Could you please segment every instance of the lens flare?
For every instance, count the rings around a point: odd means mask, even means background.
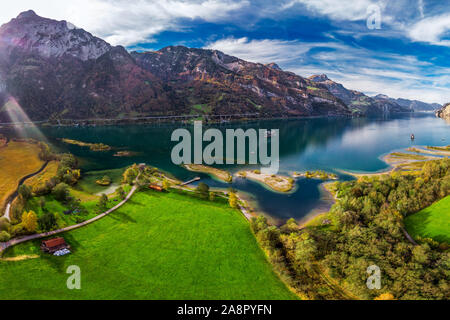
[[[47,140],[43,134],[28,116],[14,97],[9,97],[7,101],[4,105],[2,109],[8,116],[10,120],[10,125],[12,125],[17,136],[21,138],[35,138],[39,140],[47,142]]]

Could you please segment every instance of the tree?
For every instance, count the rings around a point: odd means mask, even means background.
[[[9,231],[10,225],[11,227],[9,220],[5,217],[1,217],[0,220],[0,231]]]
[[[138,174],[138,173],[137,169],[133,167],[128,167],[130,168],[127,168],[123,175],[123,181],[126,183],[131,184],[129,185],[133,184],[133,183],[136,178]]]
[[[209,194],[209,186],[206,184],[202,182],[200,182],[197,187],[196,190],[199,195],[205,198],[208,198]]]
[[[69,187],[67,184],[63,183],[59,183],[53,188],[52,193],[54,195],[55,199],[62,202],[62,201],[66,201],[70,193],[69,192]]]
[[[108,196],[107,198],[106,194],[102,194],[100,197],[98,204],[99,209],[102,211],[106,210],[108,201]]]
[[[28,212],[24,212],[22,215],[22,224],[23,226],[28,232],[33,233],[36,231],[37,227],[37,216],[35,212],[34,211],[30,211]]]
[[[126,198],[126,194],[122,186],[121,186],[116,189],[116,193],[117,193],[120,199],[124,200]]]
[[[0,231],[0,242],[6,242],[10,240],[10,234],[8,232],[4,231]]]
[[[77,166],[77,160],[72,154],[68,153],[67,154],[63,154],[60,159],[60,166],[70,168],[76,168]]]
[[[48,231],[53,229],[57,224],[56,216],[52,213],[46,213],[38,219],[38,223],[40,228],[45,231]]]
[[[239,207],[238,206],[238,200],[237,195],[233,192],[229,192],[229,203],[230,207],[235,208]]]
[[[166,191],[168,191],[170,187],[170,184],[167,179],[164,179],[162,183],[162,188]]]
[[[26,201],[32,197],[32,193],[31,188],[24,184],[23,184],[19,187],[18,192],[22,199]]]
[[[39,204],[42,209],[45,207],[46,202],[45,197],[42,197],[42,195],[39,199]]]

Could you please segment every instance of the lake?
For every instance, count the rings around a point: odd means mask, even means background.
[[[299,120],[269,120],[245,123],[233,123],[209,126],[223,130],[231,128],[279,129],[280,149],[280,175],[296,171],[315,170],[319,169],[338,174],[341,180],[352,179],[339,171],[374,172],[387,169],[388,165],[381,160],[382,156],[394,150],[415,146],[442,146],[450,144],[450,124],[429,113],[417,113],[397,115],[381,119],[357,118],[352,119],[340,118],[319,118]],[[211,187],[227,188],[231,185],[214,180],[205,174],[190,172],[172,163],[170,157],[171,149],[177,143],[170,140],[172,131],[180,126],[193,130],[191,125],[153,125],[101,126],[79,127],[43,127],[38,129],[46,139],[59,150],[71,152],[79,158],[82,171],[87,171],[120,168],[136,163],[144,163],[161,168],[183,181],[198,176]],[[231,186],[244,194],[253,207],[273,218],[275,222],[280,223],[291,217],[300,220],[315,211],[327,210],[331,203],[320,186],[323,181],[303,178],[297,180],[295,190],[287,194],[275,193],[252,181],[241,179],[235,179]],[[93,143],[102,142],[115,148],[112,152],[93,152],[87,148],[61,143],[60,138],[67,138]],[[260,167],[253,165],[225,165],[221,167],[233,172]],[[118,149],[139,152],[131,157],[112,157]],[[25,128],[14,134],[40,137],[35,129]],[[12,135],[11,129],[1,129],[0,131]],[[410,136],[413,132],[416,140],[411,141]]]

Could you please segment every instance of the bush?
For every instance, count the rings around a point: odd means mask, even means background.
[[[1,217],[0,220],[0,231],[9,231],[10,225],[11,227],[9,220],[5,217]]]
[[[69,187],[67,184],[63,183],[59,183],[53,188],[52,193],[54,195],[55,199],[61,202],[67,201],[69,194]]]
[[[20,196],[21,196],[23,200],[27,200],[31,198],[32,194],[31,188],[26,185],[23,184],[19,187],[18,192]]]
[[[11,229],[11,237],[16,237],[29,234],[28,233],[28,232],[24,227],[22,224],[16,224],[18,225],[14,225]]]
[[[197,187],[196,190],[197,192],[201,197],[208,198],[209,194],[209,186],[206,184],[202,182],[200,182]]]
[[[42,229],[44,231],[49,231],[53,229],[53,228],[57,226],[57,221],[55,215],[52,213],[47,213],[38,218],[38,224],[41,230]]]
[[[9,233],[5,231],[1,231],[0,234],[0,242],[4,242],[9,241],[11,237]]]

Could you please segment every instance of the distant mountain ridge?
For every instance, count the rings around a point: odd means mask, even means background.
[[[343,101],[351,110],[355,114],[362,114],[366,116],[377,116],[388,113],[411,112],[411,109],[403,106],[389,99],[375,98],[370,97],[358,91],[346,89],[343,85],[328,78],[324,73],[320,75],[314,75],[308,78],[313,82],[318,83],[324,86],[334,95]]]
[[[387,97],[389,96],[379,94],[373,97],[375,99],[389,100],[390,101],[398,104],[403,107],[408,108],[415,111],[435,111],[440,108],[443,106],[437,103],[426,103],[421,101],[415,100],[411,100],[400,98],[395,99],[393,98]]]
[[[147,52],[143,53],[135,52],[131,54],[139,66],[162,79],[175,91],[186,97],[187,103],[200,113],[208,114],[212,110],[217,113],[225,113],[254,112],[270,116],[298,116],[321,115],[350,115],[348,107],[324,88],[316,87],[308,80],[292,73],[283,71],[274,64],[266,65],[249,62],[225,54],[220,51],[190,48],[179,46],[170,46],[155,52]]]
[[[161,115],[187,115],[191,114],[216,115],[255,113],[263,117],[345,116],[358,115],[378,115],[388,112],[405,112],[406,108],[392,101],[378,101],[359,92],[346,89],[341,85],[330,80],[324,75],[307,79],[282,69],[275,63],[264,64],[249,62],[216,50],[197,49],[180,46],[170,46],[154,52],[129,52],[121,46],[113,46],[68,22],[42,18],[32,11],[26,11],[0,27],[0,122],[15,121],[11,115],[23,110],[31,120],[84,119],[122,118]],[[20,106],[21,110],[11,103],[5,104],[12,99]]]

